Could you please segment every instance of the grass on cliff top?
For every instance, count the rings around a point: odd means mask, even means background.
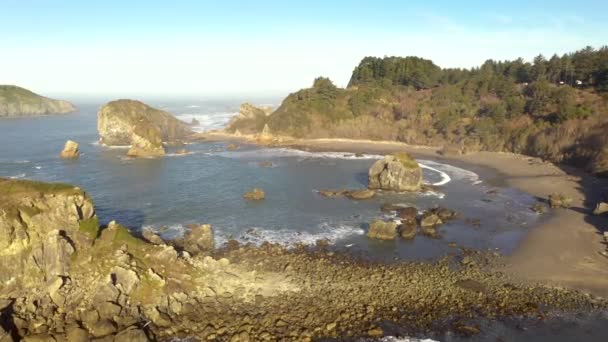
[[[17,103],[37,103],[44,99],[44,97],[34,93],[24,88],[12,85],[0,85],[0,101],[8,104]]]
[[[69,184],[61,183],[51,183],[28,180],[19,180],[0,178],[0,196],[13,196],[19,194],[29,194],[34,193],[51,194],[56,194],[60,193],[67,194],[83,194],[84,192],[79,188]]]
[[[398,161],[404,166],[408,168],[419,168],[419,164],[418,163],[411,155],[406,152],[399,152],[392,155]]]

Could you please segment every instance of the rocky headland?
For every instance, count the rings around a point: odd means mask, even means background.
[[[268,244],[259,247],[243,246],[231,240],[223,249],[213,250],[213,230],[207,225],[190,226],[182,241],[164,241],[152,232],[143,232],[141,239],[116,222],[100,227],[91,198],[81,189],[70,185],[1,179],[0,184],[0,311],[0,340],[85,341],[91,339],[114,341],[142,341],[189,337],[201,340],[250,341],[286,339],[307,341],[327,337],[379,337],[389,333],[413,335],[431,330],[438,334],[449,332],[466,336],[480,333],[476,319],[546,318],[557,312],[591,312],[608,308],[607,301],[575,291],[519,282],[496,270],[501,261],[496,255],[463,249],[458,255],[434,262],[398,262],[390,264],[370,263],[320,247],[313,249],[301,246],[290,250]]]
[[[73,104],[63,100],[57,100],[44,97],[34,93],[26,89],[12,85],[0,85],[0,118],[5,117],[10,117],[33,116],[52,114],[63,114],[72,112],[76,110]]]
[[[139,101],[131,100],[118,100],[107,103],[98,111],[98,121],[97,125],[101,143],[110,146],[124,146],[131,145],[128,156],[141,156],[146,157],[161,156],[165,154],[164,144],[179,144],[193,134],[188,124],[179,120],[169,113],[149,106]]]

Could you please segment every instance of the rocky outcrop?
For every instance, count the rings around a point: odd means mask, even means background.
[[[551,208],[569,208],[572,202],[572,198],[562,193],[554,193],[550,195],[549,194],[548,201]]]
[[[325,197],[329,197],[330,198],[344,196],[354,200],[364,200],[373,198],[375,195],[375,191],[369,189],[349,190],[329,190],[325,189],[323,190],[319,190],[319,194]]]
[[[398,224],[392,221],[388,221],[376,220],[370,224],[367,236],[372,239],[387,240],[392,240],[396,238]]]
[[[211,225],[206,224],[200,225],[193,224],[186,226],[189,230],[184,234],[183,238],[173,241],[172,245],[189,253],[193,256],[213,251],[214,247],[214,234]]]
[[[66,141],[66,142],[64,147],[60,154],[60,157],[66,159],[76,159],[80,157],[79,147],[78,143],[71,140]]]
[[[396,191],[419,191],[422,187],[422,172],[418,163],[407,153],[403,152],[387,156],[373,164],[368,173],[369,188]]]
[[[0,85],[0,117],[7,117],[30,116],[53,114],[63,114],[75,111],[74,105],[66,101],[52,99],[41,96],[23,88],[11,85]]]
[[[257,188],[255,188],[250,191],[245,193],[243,196],[244,199],[249,200],[257,201],[266,199],[265,198],[265,193],[263,189]]]
[[[90,247],[98,232],[97,219],[93,205],[89,197],[79,188],[62,184],[50,184],[28,181],[0,179],[0,283],[12,288],[25,287],[45,282],[52,282],[69,273],[71,257],[76,250]]]
[[[257,107],[249,103],[245,103],[240,106],[239,113],[232,118],[227,126],[226,131],[234,134],[239,133],[238,135],[245,134],[255,134],[260,133],[264,129],[268,116],[272,113],[273,109],[270,107]]]
[[[101,143],[110,146],[121,146],[132,145],[129,155],[135,156],[159,156],[165,153],[163,143],[174,144],[186,138],[192,134],[189,125],[179,120],[169,113],[149,106],[139,101],[131,100],[116,100],[105,105],[98,111],[98,130]]]

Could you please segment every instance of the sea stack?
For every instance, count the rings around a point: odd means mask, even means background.
[[[386,156],[373,164],[369,171],[368,178],[368,187],[371,189],[378,189],[394,191],[417,191],[421,190],[422,184],[422,172],[420,167],[416,160],[411,157],[407,152],[401,152]]]
[[[80,154],[79,149],[79,144],[76,142],[71,140],[67,140],[63,149],[60,154],[60,157],[66,159],[75,159],[79,158]]]
[[[139,101],[133,100],[116,100],[105,105],[98,111],[98,130],[101,143],[110,146],[122,146],[131,145],[128,156],[161,156],[165,154],[163,143],[174,144],[178,143],[192,134],[188,124],[179,120],[169,113],[149,106]]]

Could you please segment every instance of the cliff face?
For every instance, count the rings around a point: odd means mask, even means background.
[[[69,273],[71,256],[78,249],[83,249],[91,245],[97,234],[97,219],[93,205],[89,197],[80,188],[62,184],[50,184],[27,181],[0,179],[0,291],[10,289],[20,289],[46,282],[51,282]]]
[[[9,85],[0,85],[0,117],[13,117],[33,115],[59,114],[68,113],[75,111],[75,107],[70,103],[66,101],[47,98],[34,93],[26,89],[20,87]]]
[[[134,130],[137,125],[139,131],[149,131],[153,134],[159,136],[163,142],[173,142],[181,140],[185,138],[192,133],[187,124],[179,120],[169,113],[149,106],[139,101],[133,100],[119,100],[110,102],[102,107],[98,113],[98,131],[100,136],[100,140],[103,144],[116,146],[123,145],[131,145]]]

